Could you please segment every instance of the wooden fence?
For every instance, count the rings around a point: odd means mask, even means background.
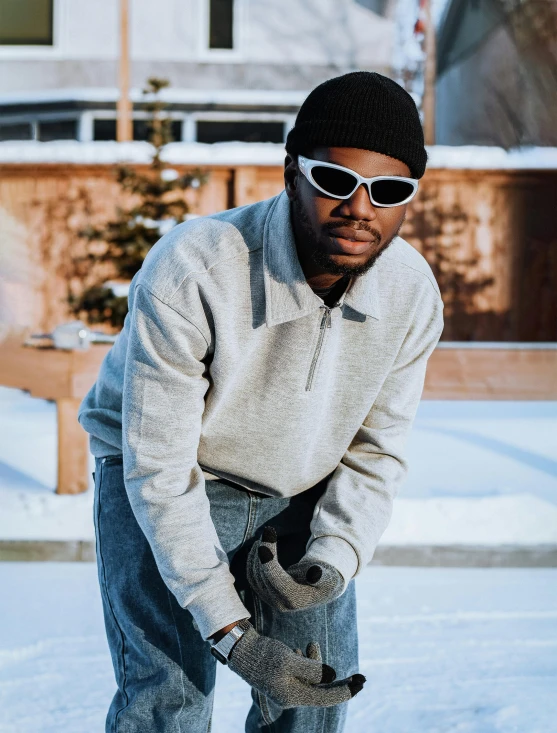
[[[410,205],[401,235],[427,257],[439,283],[445,304],[445,329],[442,340],[453,341],[557,342],[557,170],[503,170],[429,169],[421,182],[419,194]],[[0,164],[0,327],[4,330],[26,327],[31,331],[48,331],[69,317],[66,304],[69,283],[77,284],[70,258],[84,249],[84,242],[76,234],[86,223],[101,223],[114,215],[115,205],[123,203],[111,165],[55,164]],[[283,170],[277,166],[209,166],[202,166],[210,175],[207,185],[186,192],[192,211],[202,215],[268,198],[283,189]],[[180,173],[192,167],[174,165]]]

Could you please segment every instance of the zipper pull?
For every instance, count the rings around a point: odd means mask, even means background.
[[[326,324],[328,328],[331,328],[331,310],[329,307],[326,312],[327,314],[327,320]]]

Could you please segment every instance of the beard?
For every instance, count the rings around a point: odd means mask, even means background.
[[[312,227],[311,222],[303,206],[297,197],[292,202],[293,215],[297,218],[304,236],[304,248],[312,260],[316,264],[326,272],[331,274],[357,276],[365,273],[373,267],[383,252],[387,249],[398,234],[405,219],[404,217],[393,235],[381,248],[370,256],[365,262],[353,265],[340,263],[334,260],[336,255],[329,253],[323,249]],[[375,246],[380,246],[382,239],[380,232],[368,223],[363,221],[357,223],[356,228],[365,230],[371,233],[374,237]],[[325,228],[334,229],[339,227],[338,222],[325,224]],[[346,221],[343,226],[352,226]]]

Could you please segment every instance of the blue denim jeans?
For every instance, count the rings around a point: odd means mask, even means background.
[[[106,632],[112,659],[117,687],[106,717],[106,733],[210,733],[217,661],[210,653],[210,646],[197,631],[191,613],[179,605],[160,575],[149,545],[131,510],[124,485],[122,455],[95,459],[94,521],[96,536],[96,553]],[[325,487],[325,481],[292,498],[275,498],[252,493],[225,481],[207,480],[206,485],[212,519],[234,576],[236,589],[252,616],[250,620],[260,633],[280,640],[290,647],[305,650],[309,641],[317,640],[320,644],[324,661],[337,671],[337,680],[358,672],[355,582],[351,581],[342,597],[320,607],[289,613],[282,613],[270,607],[251,591],[245,573],[247,553],[265,525],[272,525],[278,533],[278,560],[286,567],[303,556],[310,533],[309,526],[315,504]],[[340,733],[344,728],[348,702],[328,708],[306,707],[284,709],[252,687],[252,704],[245,723],[245,733]]]

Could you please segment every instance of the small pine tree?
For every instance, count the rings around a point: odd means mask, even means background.
[[[85,255],[75,259],[83,273],[90,273],[92,265],[110,265],[114,273],[113,279],[129,282],[140,268],[151,247],[173,226],[186,220],[189,208],[183,196],[185,189],[198,187],[206,182],[208,174],[196,169],[181,176],[161,158],[164,146],[172,141],[172,121],[166,112],[167,105],[159,99],[159,91],[170,84],[167,80],[153,77],[148,79],[143,93],[147,100],[146,108],[149,113],[147,124],[149,142],[154,146],[154,153],[147,174],[141,174],[128,166],[122,165],[116,167],[116,178],[123,192],[135,195],[136,203],[127,209],[117,205],[115,218],[98,227],[90,226],[79,232],[90,244]],[[77,295],[70,292],[68,297],[69,311],[77,317],[84,317],[90,324],[104,324],[121,329],[127,312],[127,295],[118,295],[106,284],[106,274]],[[106,267],[99,270],[106,273]]]

